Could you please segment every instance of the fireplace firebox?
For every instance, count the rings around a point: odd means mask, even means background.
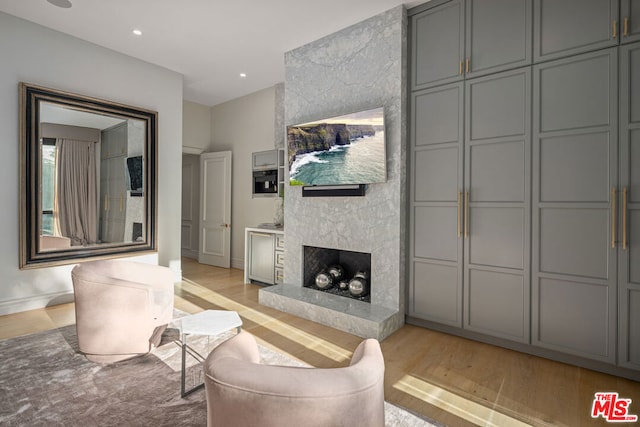
[[[303,282],[304,287],[332,294],[355,299],[370,303],[371,269],[371,254],[346,250],[308,246],[303,246],[303,253],[304,259]]]

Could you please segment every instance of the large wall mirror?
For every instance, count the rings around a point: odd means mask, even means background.
[[[156,180],[157,112],[20,82],[20,210],[20,268],[31,268],[74,263],[97,257],[114,257],[141,252],[156,251]]]

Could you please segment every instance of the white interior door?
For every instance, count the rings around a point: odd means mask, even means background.
[[[225,152],[203,153],[200,157],[200,231],[200,241],[198,259],[200,263],[229,268],[230,264],[231,209],[231,184],[232,154],[230,150]]]

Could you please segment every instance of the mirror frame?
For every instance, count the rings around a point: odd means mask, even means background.
[[[98,258],[112,258],[142,254],[157,251],[157,112],[114,102],[21,82],[19,86],[20,98],[19,106],[20,122],[20,219],[19,245],[20,249],[19,265],[21,269],[35,268],[71,264]],[[144,160],[144,178],[145,212],[144,235],[146,239],[141,242],[107,243],[94,247],[72,247],[68,249],[39,251],[39,242],[41,222],[40,177],[40,110],[39,106],[42,101],[68,107],[77,110],[127,119],[135,119],[144,121],[146,125]]]

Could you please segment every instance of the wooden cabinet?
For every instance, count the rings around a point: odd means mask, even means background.
[[[619,35],[618,0],[534,0],[534,62],[540,62],[617,45],[619,41]]]
[[[269,229],[263,228],[245,228],[245,267],[244,282],[249,283],[253,281],[269,285],[280,284],[283,282],[284,260],[284,235],[282,230]]]
[[[532,0],[453,0],[427,10],[412,17],[412,89],[419,89],[437,84],[444,84],[460,80],[466,77],[473,77],[531,64],[532,14]]]

